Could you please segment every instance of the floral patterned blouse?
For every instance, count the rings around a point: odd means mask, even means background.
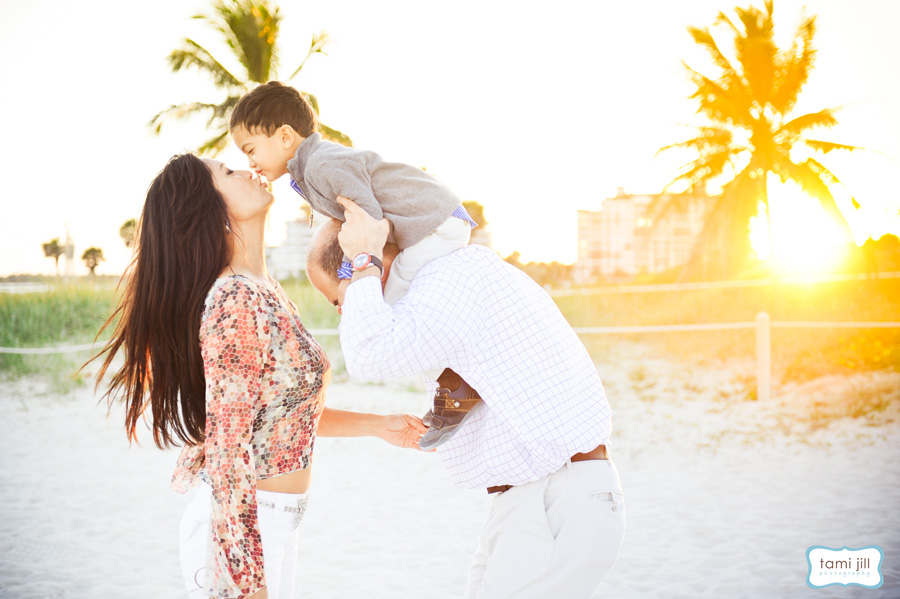
[[[262,544],[257,519],[256,480],[309,468],[318,422],[324,408],[324,394],[332,373],[325,353],[301,323],[295,305],[281,295],[259,285],[244,276],[236,275],[217,279],[208,294],[201,319],[200,338],[206,382],[206,444],[183,447],[172,481],[172,488],[183,493],[195,484],[202,469],[212,488],[212,522],[207,563],[207,590],[216,598],[244,597],[265,586]]]

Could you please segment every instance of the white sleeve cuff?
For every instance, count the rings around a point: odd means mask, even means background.
[[[353,318],[360,309],[369,304],[376,303],[384,303],[383,291],[380,278],[373,276],[367,276],[352,282],[347,288],[341,309],[344,317],[349,317]]]

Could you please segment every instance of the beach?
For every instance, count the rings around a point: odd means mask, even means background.
[[[748,363],[686,366],[648,355],[640,347],[625,345],[597,362],[614,413],[611,453],[622,477],[628,524],[619,560],[594,597],[900,597],[900,374],[883,372],[839,377],[779,388],[768,404],[748,400]],[[3,437],[0,500],[7,510],[0,536],[0,596],[19,599],[183,597],[177,547],[179,518],[190,497],[168,490],[177,450],[156,450],[148,430],[140,432],[141,445],[128,446],[118,405],[110,413],[89,384],[60,394],[36,377],[0,382],[0,433]],[[436,455],[394,448],[376,439],[317,439],[310,503],[304,522],[297,596],[313,598],[461,598],[469,561],[491,500],[485,491],[454,488]],[[884,585],[876,591],[858,586],[808,587],[806,550],[813,545],[854,548],[877,545],[884,551]],[[327,406],[361,411],[424,413],[429,403],[417,378],[372,385],[340,377],[329,389]],[[835,417],[831,408],[855,396],[883,398],[876,409],[851,417]]]

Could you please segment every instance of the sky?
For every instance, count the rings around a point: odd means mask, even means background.
[[[357,147],[374,150],[387,159],[424,167],[465,199],[483,203],[496,248],[503,256],[518,250],[524,261],[575,261],[577,209],[596,209],[621,186],[630,193],[657,193],[678,171],[683,155],[656,156],[657,148],[687,138],[698,119],[682,60],[709,74],[715,71],[687,34],[687,25],[711,26],[717,13],[750,1],[692,0],[572,1],[543,2],[478,0],[432,3],[410,0],[330,0],[326,2],[282,1],[282,77],[289,75],[304,56],[312,34],[324,30],[332,36],[326,55],[315,56],[291,84],[319,97],[322,121],[350,135]],[[145,126],[153,115],[173,103],[220,100],[209,79],[195,71],[172,74],[164,58],[187,35],[210,49],[227,67],[232,64],[217,37],[192,15],[208,10],[208,0],[97,1],[87,4],[56,0],[0,0],[0,109],[4,117],[0,162],[7,174],[0,185],[0,275],[53,272],[53,261],[44,257],[40,244],[69,231],[76,244],[76,258],[89,246],[101,247],[107,259],[97,273],[121,274],[130,255],[117,233],[121,223],[140,214],[148,184],[173,154],[197,147],[206,138],[202,121],[167,126],[157,138]],[[823,139],[870,148],[871,152],[820,158],[845,184],[834,192],[858,240],[900,230],[900,80],[897,76],[900,42],[894,27],[900,18],[900,2],[889,0],[809,0],[805,10],[818,16],[818,62],[796,110],[808,112],[841,105],[840,125],[819,135]],[[284,222],[297,217],[301,199],[279,180],[267,237],[272,245],[284,238]],[[785,45],[801,17],[801,1],[777,0],[775,14],[778,40]],[[808,214],[784,213],[780,230],[790,233],[824,228],[811,202]],[[233,167],[247,168],[244,157],[232,146],[219,157]],[[856,212],[849,207],[851,193],[863,207]],[[79,260],[74,273],[87,273]]]

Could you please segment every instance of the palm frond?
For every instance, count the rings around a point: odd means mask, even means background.
[[[849,152],[866,149],[862,147],[842,144],[818,140],[808,139],[803,139],[802,142],[813,150],[820,151],[825,154],[836,150],[849,151]]]
[[[309,102],[317,116],[320,114],[319,108],[319,104],[316,96],[308,92],[302,91],[301,95]]]
[[[342,132],[331,128],[320,122],[318,124],[318,130],[323,139],[337,143],[351,148],[353,145],[351,138]]]
[[[312,36],[310,47],[306,56],[288,78],[288,80],[293,79],[302,69],[310,58],[312,56],[319,53],[326,54],[325,47],[330,41],[330,35],[324,30]]]
[[[735,158],[740,151],[734,148],[724,148],[703,153],[700,157],[682,166],[682,172],[665,186],[663,190],[667,190],[679,182],[684,182],[691,186],[703,184],[723,174],[728,166],[733,166]]]
[[[815,113],[809,113],[795,118],[784,124],[778,129],[777,133],[785,133],[792,136],[798,135],[804,131],[816,127],[824,127],[828,128],[837,124],[837,120],[834,113],[840,108],[828,108]]]
[[[273,0],[213,0],[210,11],[193,17],[205,22],[220,36],[246,73],[246,77],[236,75],[240,69],[231,72],[205,48],[188,37],[183,40],[181,46],[169,55],[168,60],[174,73],[190,67],[211,75],[217,87],[226,93],[225,100],[218,104],[194,102],[171,106],[155,115],[147,125],[158,135],[164,122],[171,118],[181,118],[198,113],[208,113],[207,129],[214,135],[198,148],[198,152],[215,155],[227,145],[230,113],[242,95],[252,87],[249,83],[265,83],[276,75],[278,63],[277,41],[281,20],[280,10]],[[292,76],[296,74],[313,54],[322,54],[331,37],[323,31],[312,37],[307,56]],[[348,135],[320,123],[320,130],[325,138],[349,146],[352,142]],[[310,93],[306,95],[318,114],[318,102]]]
[[[196,151],[201,154],[206,154],[213,157],[219,154],[227,145],[229,132],[227,125],[215,132],[214,136],[202,144]]]
[[[819,201],[820,205],[833,220],[849,235],[850,231],[849,225],[838,207],[827,184],[841,184],[831,171],[814,159],[808,159],[801,163],[791,163],[787,165],[789,178],[797,183],[809,194]]]
[[[712,80],[683,62],[691,77],[692,83],[696,86],[696,90],[690,97],[698,101],[699,106],[698,111],[713,120],[738,126],[749,127],[751,124],[748,98],[739,90],[726,89],[722,84]]]
[[[724,88],[736,95],[743,95],[746,99],[749,95],[747,88],[747,84],[725,55],[723,54],[708,28],[704,28],[688,27],[688,31],[696,43],[704,47],[707,51],[712,59],[714,64],[722,71],[721,83]]]
[[[657,151],[657,155],[668,150],[678,148],[684,148],[695,149],[699,151],[704,151],[714,148],[719,148],[731,146],[733,142],[733,134],[731,130],[723,127],[712,126],[702,127],[697,127],[698,133],[697,137],[681,142],[662,147]]]
[[[706,218],[703,227],[692,248],[691,255],[680,276],[681,280],[726,276],[739,270],[748,257],[750,247],[747,229],[749,218],[756,213],[758,200],[765,197],[760,188],[760,179],[755,176],[756,167],[752,163],[744,168],[735,178],[724,187],[722,193],[717,197]]]
[[[781,68],[776,75],[775,88],[771,100],[772,106],[782,114],[786,114],[794,107],[801,91],[806,83],[813,68],[817,51],[813,44],[816,28],[816,16],[810,16],[800,25],[795,35],[791,50],[782,61]]]
[[[248,80],[258,83],[264,83],[268,81],[272,72],[277,69],[278,59],[276,44],[281,18],[278,7],[272,5],[266,0],[217,0],[213,5],[213,14],[198,14],[194,18],[203,20],[220,34],[246,72]]]
[[[214,106],[210,118],[208,122],[208,126],[213,126],[226,125],[229,121],[230,117],[230,113],[241,97],[240,95],[230,95],[223,102]]]
[[[195,102],[190,102],[177,105],[172,105],[156,114],[147,124],[156,135],[160,134],[163,123],[171,119],[182,119],[207,110],[215,111],[218,107],[214,104]]]
[[[320,121],[317,126],[317,130],[325,140],[331,141],[349,147],[353,146],[351,138],[342,132],[332,128],[324,124]],[[319,114],[319,105],[318,100],[315,95],[305,91],[301,93],[310,104],[318,117]]]
[[[733,34],[736,36],[742,35],[740,31],[729,17],[724,12],[720,11],[717,16],[714,22],[715,25],[727,25],[731,29]]]
[[[773,4],[767,1],[765,14],[756,7],[734,8],[744,28],[744,34],[735,36],[735,52],[753,98],[758,104],[758,108],[762,110],[772,95],[776,66],[777,47],[774,41]]]
[[[191,39],[185,38],[182,42],[182,47],[172,51],[168,58],[169,64],[173,72],[178,72],[185,68],[192,67],[211,75],[217,85],[228,88],[236,88],[243,87],[242,83],[202,46]]]

